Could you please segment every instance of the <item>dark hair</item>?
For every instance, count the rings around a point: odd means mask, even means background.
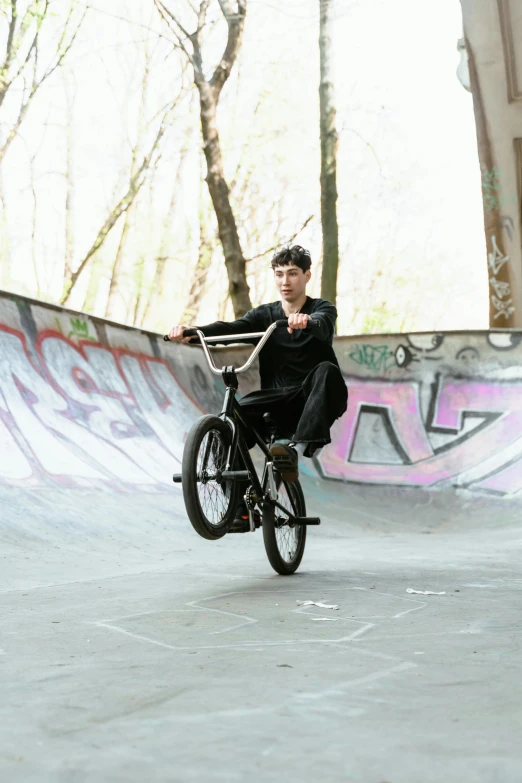
[[[310,252],[299,245],[294,245],[294,246],[284,248],[274,254],[271,263],[272,270],[279,266],[295,265],[305,272],[310,269],[312,262]]]

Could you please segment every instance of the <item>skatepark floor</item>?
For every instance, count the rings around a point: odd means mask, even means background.
[[[474,496],[356,486],[347,490],[311,479],[304,483],[310,512],[322,515],[323,526],[310,530],[303,562],[295,577],[283,578],[272,573],[264,552],[261,534],[229,536],[216,543],[197,538],[185,516],[180,492],[115,496],[98,492],[2,489],[1,629],[0,780],[7,782],[68,783],[162,781],[353,781],[357,783],[518,783],[522,778],[521,573],[522,535],[519,506]],[[298,604],[303,600],[340,606],[337,610]],[[445,593],[441,595],[408,594],[407,589]]]

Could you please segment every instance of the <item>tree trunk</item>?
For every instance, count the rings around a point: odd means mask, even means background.
[[[129,207],[125,213],[123,226],[118,246],[113,265],[110,282],[109,291],[105,312],[105,318],[124,322],[127,305],[124,296],[128,292],[123,282],[125,278],[124,265],[124,257],[129,231],[131,227],[131,222],[130,218],[132,207]]]
[[[483,203],[484,223],[488,261],[489,283],[490,296],[489,301],[489,327],[515,327],[515,320],[513,316],[515,312],[510,295],[512,288],[509,259],[501,248],[502,225],[499,207],[485,198],[485,192],[483,187]],[[491,144],[488,133],[487,121],[482,98],[480,85],[473,51],[468,40],[466,39],[471,90],[475,117],[478,153],[483,180],[485,176],[494,174],[496,170]],[[502,317],[501,323],[498,317]]]
[[[206,81],[197,84],[200,98],[200,111],[204,153],[207,165],[206,181],[217,219],[219,236],[223,249],[229,282],[229,293],[236,318],[240,317],[252,308],[246,276],[246,266],[230,201],[228,186],[225,179],[220,141],[216,123],[217,106],[211,86]]]
[[[118,313],[122,312],[121,319],[127,319],[127,304],[124,299],[125,285],[125,249],[131,224],[130,217],[132,209],[132,204],[126,212],[117,252],[115,258],[111,277],[105,317],[114,320],[118,320]],[[141,97],[138,118],[136,140],[131,153],[130,175],[132,179],[136,174],[137,163],[139,150],[142,145],[146,128],[145,123],[145,115],[148,93],[150,70],[150,58],[147,51],[145,58],[145,65],[141,88]],[[119,306],[123,301],[123,309]]]
[[[130,179],[126,193],[113,208],[97,234],[96,238],[77,268],[70,277],[64,279],[64,290],[59,303],[66,306],[70,304],[70,297],[83,271],[91,259],[101,247],[112,229],[124,212],[131,207],[142,186],[154,155],[159,145],[165,130],[166,116],[165,114],[155,139],[137,171]]]
[[[229,293],[236,318],[242,316],[252,307],[246,275],[246,265],[230,200],[229,190],[224,174],[221,148],[216,119],[218,102],[223,88],[229,77],[240,49],[247,9],[247,0],[219,0],[220,9],[227,23],[228,33],[224,49],[210,79],[206,77],[202,54],[202,34],[206,24],[206,18],[210,0],[200,0],[199,9],[194,4],[190,3],[197,16],[197,28],[190,35],[175,13],[166,6],[163,0],[153,0],[160,14],[176,37],[180,47],[188,57],[193,67],[194,81],[199,93],[201,127],[207,170],[206,180],[218,223],[218,231],[224,254],[229,283]],[[191,43],[193,51],[191,56],[186,47],[187,40]]]
[[[331,34],[332,30],[331,9],[333,3],[329,0],[320,0],[320,28],[319,39],[320,61],[320,85],[319,89],[320,105],[321,189],[321,211],[323,246],[323,263],[321,285],[321,296],[335,304],[337,293],[337,280],[339,261],[339,252],[337,206],[336,164],[338,139],[336,129],[336,117],[331,56]]]

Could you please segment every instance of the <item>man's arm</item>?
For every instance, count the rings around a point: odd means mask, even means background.
[[[231,336],[236,334],[247,333],[258,331],[262,331],[263,327],[259,323],[259,319],[255,308],[246,313],[244,316],[231,322],[218,321],[202,326],[197,327],[207,337],[212,337],[220,335],[224,335]]]
[[[187,342],[197,342],[199,338],[182,338],[183,331],[192,328],[198,328],[207,337],[212,337],[221,335],[232,336],[238,334],[255,332],[264,330],[264,326],[261,322],[256,308],[247,312],[243,317],[231,322],[217,321],[207,325],[194,327],[184,325],[180,325],[172,328],[169,334],[171,340]],[[257,337],[251,340],[241,342],[257,342]]]
[[[337,318],[337,312],[336,308],[331,302],[324,300],[320,300],[311,314],[312,323],[308,325],[308,329],[314,336],[322,341],[331,342],[335,332],[335,326]]]

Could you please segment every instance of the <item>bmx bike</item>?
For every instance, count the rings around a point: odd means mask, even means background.
[[[307,525],[320,525],[320,518],[306,516],[305,498],[299,481],[288,483],[283,480],[269,448],[280,437],[285,437],[268,412],[263,415],[263,433],[259,432],[244,420],[236,395],[238,388],[238,375],[250,368],[274,330],[288,325],[287,319],[279,319],[264,332],[212,337],[205,337],[199,329],[185,330],[184,337],[198,337],[211,372],[222,377],[226,388],[222,410],[218,415],[206,414],[193,424],[186,439],[182,460],[182,473],[173,475],[173,482],[182,484],[183,495],[188,517],[196,532],[205,539],[216,540],[231,532],[254,532],[261,526],[267,557],[274,570],[281,575],[290,575],[296,571],[302,559],[305,547]],[[217,369],[207,343],[239,342],[255,338],[260,339],[247,361],[242,367],[227,366]],[[248,522],[243,530],[234,530],[233,525],[237,506],[240,499],[240,487],[246,488],[243,495],[248,513]],[[247,433],[250,442],[254,441],[264,454],[264,465],[259,476],[247,446]]]

